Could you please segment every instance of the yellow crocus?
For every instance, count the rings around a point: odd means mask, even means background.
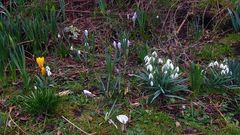
[[[46,75],[46,71],[45,67],[41,67],[41,72],[42,76],[45,76]]]
[[[40,69],[43,67],[44,67],[44,60],[45,62],[44,57],[38,57],[37,56],[36,61]]]

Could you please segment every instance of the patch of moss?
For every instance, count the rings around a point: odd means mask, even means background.
[[[129,134],[149,134],[153,135],[166,134],[176,134],[181,133],[181,129],[177,128],[176,127],[175,122],[170,116],[165,113],[161,112],[155,112],[157,111],[151,112],[153,111],[148,111],[141,109],[137,110],[136,110],[131,113],[132,123],[133,126],[129,128],[128,133]]]
[[[230,45],[235,43],[239,43],[240,41],[240,35],[237,33],[232,33],[225,36],[225,37],[219,40],[219,43],[225,44],[229,44]]]
[[[207,60],[213,60],[225,57],[231,55],[232,55],[233,51],[230,45],[222,44],[207,44],[196,54],[200,59]]]

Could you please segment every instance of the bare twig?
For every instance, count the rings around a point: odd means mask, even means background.
[[[92,135],[96,133],[89,134],[91,133],[88,133],[77,126],[65,117],[63,116],[61,117],[73,126],[82,132],[87,135]]]

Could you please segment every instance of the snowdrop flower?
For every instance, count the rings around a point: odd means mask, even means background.
[[[127,14],[127,18],[129,21],[130,17],[130,14]]]
[[[133,16],[132,19],[132,20],[134,23],[134,25],[137,18],[137,13],[135,11]]]
[[[81,53],[81,51],[79,50],[77,52],[79,56]]]
[[[154,63],[156,58],[155,57],[151,57],[151,58]]]
[[[169,66],[172,71],[174,68],[173,64],[171,62]]]
[[[213,67],[214,65],[214,63],[212,62],[207,66],[209,67]]]
[[[145,63],[149,61],[149,56],[147,54],[144,58]]]
[[[117,44],[116,41],[113,41],[113,44],[114,48],[117,48]]]
[[[226,74],[225,70],[222,70],[221,73],[221,75],[225,75]]]
[[[220,67],[222,69],[224,69],[224,66],[221,62]]]
[[[229,72],[229,68],[226,68],[225,71],[227,75]]]
[[[83,90],[83,94],[90,97],[94,97],[97,96],[91,93],[91,92],[87,90]]]
[[[88,37],[88,30],[85,30],[84,33],[85,37]]]
[[[163,62],[163,61],[160,57],[158,60],[158,63],[162,64]]]
[[[175,72],[179,72],[179,67],[176,67],[175,70]]]
[[[213,64],[215,66],[219,66],[219,64],[216,60]]]
[[[89,42],[88,44],[87,42],[83,45],[88,46],[89,46]]]
[[[151,64],[150,63],[147,67],[147,71],[148,71],[152,72],[153,68]]]
[[[169,59],[167,59],[166,64],[169,65],[173,62]]]
[[[169,72],[165,71],[164,70],[164,74],[167,74]]]
[[[127,44],[128,48],[130,45],[130,41],[128,39]]]
[[[71,46],[70,49],[72,52],[74,50],[73,46]]]
[[[152,56],[157,57],[158,56],[155,50],[152,54]]]
[[[150,83],[150,86],[153,86],[154,85],[152,80]]]
[[[117,46],[119,50],[120,48],[121,50],[121,42],[118,42]]]
[[[157,14],[156,19],[159,19],[159,16]]]
[[[46,66],[46,70],[47,76],[51,76],[52,74],[51,70],[50,72],[50,67],[48,66]]]
[[[57,37],[60,38],[61,38],[61,35],[58,33]]]
[[[34,86],[34,89],[37,90],[37,86]]]
[[[149,79],[153,79],[153,74],[151,72],[149,75]]]

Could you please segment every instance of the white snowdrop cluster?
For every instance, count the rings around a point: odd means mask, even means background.
[[[229,75],[230,74],[231,76],[232,73],[229,69],[228,65],[226,64],[224,64],[224,62],[219,64],[218,61],[214,61],[216,62],[211,62],[208,66],[208,68],[217,69],[219,70],[221,75]]]
[[[117,49],[121,50],[122,46],[122,44],[119,40],[119,42],[113,41],[113,46],[116,50]],[[126,42],[128,48],[130,45],[130,41],[125,38],[123,40],[123,44],[125,44]]]
[[[72,25],[68,27],[66,27],[65,26],[64,31],[67,32],[71,33],[71,35],[69,35],[69,37],[76,40],[80,34],[79,35],[80,30]]]
[[[146,55],[144,59],[147,71],[149,72],[148,78],[150,81],[150,86],[153,86],[154,84],[154,76],[156,72],[158,72],[165,75],[169,76],[171,79],[175,79],[179,77],[179,67],[174,67],[174,66],[171,60],[169,59],[167,59],[165,63],[164,63],[163,59],[159,58],[158,57],[157,53],[154,51],[150,56]],[[156,64],[162,65],[160,69],[158,69]]]

